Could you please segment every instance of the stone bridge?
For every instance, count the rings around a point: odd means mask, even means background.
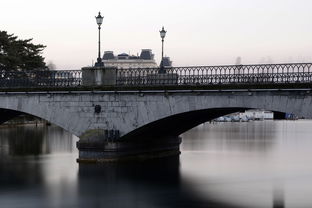
[[[30,114],[44,119],[61,127],[80,138],[77,144],[79,151],[79,162],[91,162],[112,161],[122,159],[160,157],[179,154],[180,134],[200,124],[224,115],[249,109],[264,109],[276,112],[284,112],[293,113],[301,117],[312,118],[312,93],[310,88],[303,89],[265,89],[219,90],[152,90],[130,91],[63,91],[35,92],[0,92],[0,121],[3,122],[22,113]]]

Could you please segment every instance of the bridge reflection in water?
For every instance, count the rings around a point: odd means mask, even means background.
[[[2,206],[10,208],[22,204],[24,208],[49,207],[165,207],[219,207],[236,207],[232,204],[238,204],[238,207],[309,207],[312,203],[310,199],[311,189],[311,146],[311,121],[301,120],[297,121],[274,121],[239,123],[231,123],[203,125],[183,135],[184,141],[182,149],[182,157],[173,157],[169,159],[144,162],[90,165],[86,164],[76,164],[73,159],[78,155],[73,145],[78,138],[73,139],[71,135],[56,127],[48,127],[8,129],[1,129],[0,134],[0,202]],[[250,206],[242,206],[247,201]]]
[[[212,199],[202,197],[196,194],[191,184],[181,180],[180,175],[180,166],[179,157],[172,157],[165,159],[160,159],[147,162],[116,164],[103,164],[97,165],[79,164],[79,195],[84,196],[83,200],[79,204],[83,207],[89,206],[94,207],[104,205],[108,207],[192,207],[230,208],[235,206],[224,204],[220,202],[216,202]]]
[[[89,164],[76,164],[72,158],[78,153],[73,148],[76,138],[58,127],[52,126],[47,127],[43,126],[35,127],[6,128],[0,130],[0,205],[7,208],[21,207],[26,208],[38,208],[44,207],[48,208],[61,207],[106,207],[110,208],[125,207],[213,207],[234,207],[220,203],[208,198],[202,198],[193,192],[193,187],[181,180],[180,171],[180,157],[174,157],[146,162],[121,163],[93,165]]]

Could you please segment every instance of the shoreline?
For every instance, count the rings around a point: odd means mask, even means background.
[[[50,124],[49,122],[43,121],[28,121],[30,122],[25,122],[15,123],[11,122],[13,123],[4,123],[0,125],[0,129],[5,128],[10,128],[24,126],[49,126]]]

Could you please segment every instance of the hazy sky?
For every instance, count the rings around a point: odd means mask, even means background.
[[[112,50],[117,54],[123,52],[138,54],[142,48],[152,48],[158,63],[161,55],[161,44],[159,31],[163,25],[168,32],[165,41],[165,54],[171,57],[175,66],[196,65],[211,65],[234,64],[237,57],[241,56],[243,64],[266,62],[312,62],[312,0],[117,0],[61,0],[1,0],[0,9],[0,29],[13,33],[24,39],[29,38],[34,38],[34,43],[41,43],[47,46],[44,52],[47,61],[53,61],[59,69],[78,69],[84,66],[91,65],[92,60],[96,61],[97,55],[97,26],[95,20],[97,14],[100,10],[104,17],[102,28],[102,52],[106,50]]]

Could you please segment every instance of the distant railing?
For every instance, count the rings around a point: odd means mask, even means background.
[[[115,86],[117,87],[130,86],[134,87],[138,86],[199,86],[221,85],[258,84],[271,84],[294,83],[312,83],[312,63],[293,63],[289,64],[276,64],[254,65],[209,66],[181,67],[175,67],[165,68],[165,73],[160,73],[159,68],[116,69],[116,75],[113,77],[116,79]],[[2,70],[0,73],[0,88],[54,88],[79,87],[84,85],[83,80],[83,74],[81,70],[64,70],[48,71],[44,70],[26,71],[8,71]]]
[[[76,87],[82,85],[82,70],[72,70],[52,71],[42,70],[20,71],[8,71],[2,70],[4,71],[0,71],[0,88],[35,88],[58,87]]]
[[[294,63],[290,64],[277,64],[255,65],[241,65],[219,66],[209,66],[187,67],[173,67],[165,69],[166,73],[160,75],[158,68],[148,69],[128,69],[118,70],[117,75],[117,85],[122,86],[144,86],[157,85],[161,86],[166,85],[217,85],[240,84],[262,84],[299,83],[312,83],[312,63]]]

